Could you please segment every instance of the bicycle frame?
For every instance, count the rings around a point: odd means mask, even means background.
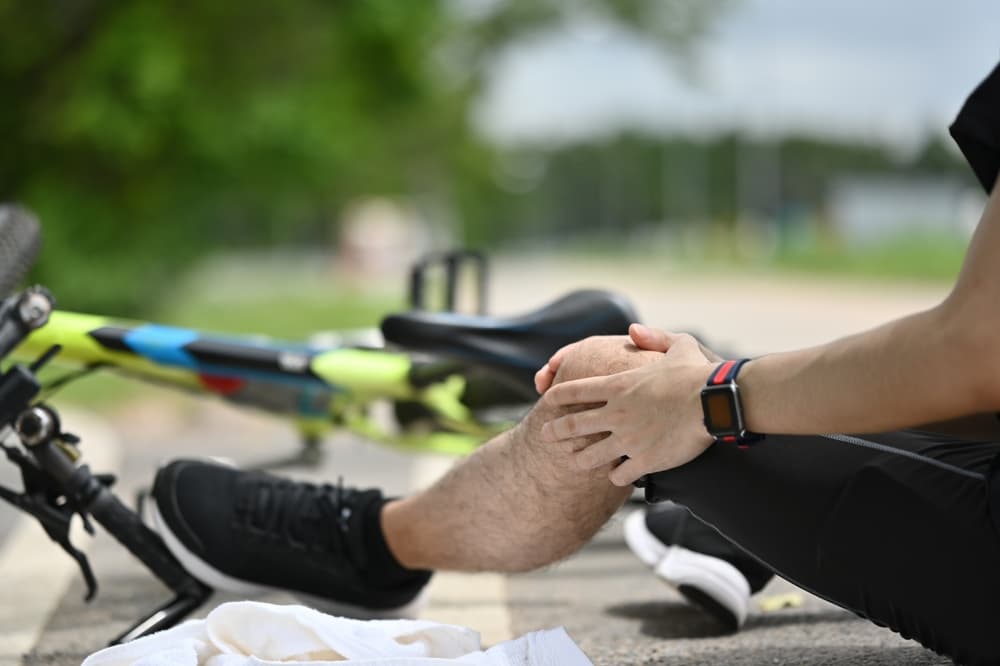
[[[294,418],[305,435],[308,450],[324,430],[340,426],[373,441],[419,450],[465,454],[510,424],[485,417],[484,413],[522,408],[533,398],[532,374],[556,349],[585,335],[622,333],[637,317],[628,302],[604,291],[577,291],[524,316],[504,319],[425,311],[424,275],[430,264],[418,264],[410,280],[414,311],[386,317],[381,326],[383,337],[397,348],[307,345],[265,340],[258,337],[209,335],[196,330],[53,310],[53,296],[39,286],[0,301],[0,359],[13,349],[31,365],[11,364],[0,376],[0,426],[17,437],[18,443],[0,441],[0,452],[21,471],[21,491],[0,486],[0,498],[38,520],[50,538],[79,564],[90,599],[98,587],[87,558],[70,541],[70,523],[78,515],[89,530],[88,516],[93,517],[175,595],[114,640],[121,643],[175,624],[208,598],[213,591],[183,568],[159,537],[111,492],[112,476],[92,473],[87,465],[80,464],[76,437],[62,430],[56,409],[38,399],[41,392],[100,368],[182,389],[211,394]],[[462,260],[478,266],[479,313],[483,305],[485,263],[479,254],[442,254],[446,270],[446,307],[453,308]],[[82,369],[43,383],[37,375],[41,368],[55,359]],[[397,425],[371,416],[369,407],[379,400],[396,406]],[[311,462],[310,456],[302,455],[287,462]]]
[[[129,376],[187,390],[213,394],[237,404],[255,407],[293,418],[306,436],[316,436],[333,427],[342,427],[374,441],[406,448],[460,455],[466,454],[508,424],[482,423],[461,400],[467,383],[458,365],[435,381],[418,385],[411,379],[421,359],[411,354],[379,348],[349,347],[320,347],[267,340],[248,336],[214,336],[190,329],[55,310],[46,326],[32,333],[18,349],[17,355],[35,355],[57,344],[62,348],[56,360],[90,370],[107,368]],[[368,406],[377,399],[420,404],[432,416],[436,429],[432,432],[398,431],[370,416]]]

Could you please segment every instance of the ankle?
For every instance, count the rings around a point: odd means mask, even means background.
[[[383,504],[379,518],[380,525],[387,550],[401,567],[409,569],[431,569],[418,546],[418,540],[415,532],[412,528],[413,523],[410,499],[392,499]]]

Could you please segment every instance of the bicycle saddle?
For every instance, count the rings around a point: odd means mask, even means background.
[[[632,306],[623,296],[600,290],[583,290],[573,292],[541,308],[521,316],[506,318],[464,315],[455,313],[415,311],[387,316],[382,322],[381,328],[385,341],[411,349],[482,365],[505,373],[520,384],[532,388],[534,373],[545,364],[554,352],[563,346],[591,335],[614,335],[627,334],[629,324],[639,320]]]

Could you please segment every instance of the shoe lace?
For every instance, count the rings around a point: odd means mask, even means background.
[[[359,534],[352,539],[352,520],[357,510],[356,506],[360,493],[353,489],[344,487],[342,477],[334,484],[315,484],[268,477],[248,481],[237,498],[235,517],[239,526],[261,539],[281,541],[297,549],[319,551],[343,555],[356,564],[364,562],[363,544]]]

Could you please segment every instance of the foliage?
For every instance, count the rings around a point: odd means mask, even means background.
[[[189,262],[212,248],[267,244],[324,242],[343,205],[357,197],[378,194],[437,199],[456,212],[467,237],[475,239],[484,194],[491,190],[492,151],[471,133],[467,111],[492,57],[525,34],[551,27],[582,10],[642,31],[676,49],[688,44],[723,3],[614,0],[568,3],[557,0],[511,0],[486,4],[480,12],[446,0],[337,2],[306,0],[291,3],[80,0],[0,0],[0,128],[6,144],[0,155],[0,200],[16,199],[36,209],[43,220],[47,245],[35,278],[50,284],[67,307],[140,314]]]
[[[963,159],[941,141],[932,141],[914,155],[903,157],[879,146],[795,136],[760,141],[732,133],[699,140],[683,137],[654,137],[627,134],[592,143],[550,148],[524,146],[508,157],[513,175],[500,178],[509,190],[484,212],[490,223],[482,225],[493,241],[504,238],[577,238],[582,234],[627,239],[632,232],[659,225],[711,224],[719,231],[730,231],[742,216],[771,221],[788,231],[803,218],[822,218],[828,187],[840,177],[878,176],[938,178],[966,184],[971,191],[979,188]]]

